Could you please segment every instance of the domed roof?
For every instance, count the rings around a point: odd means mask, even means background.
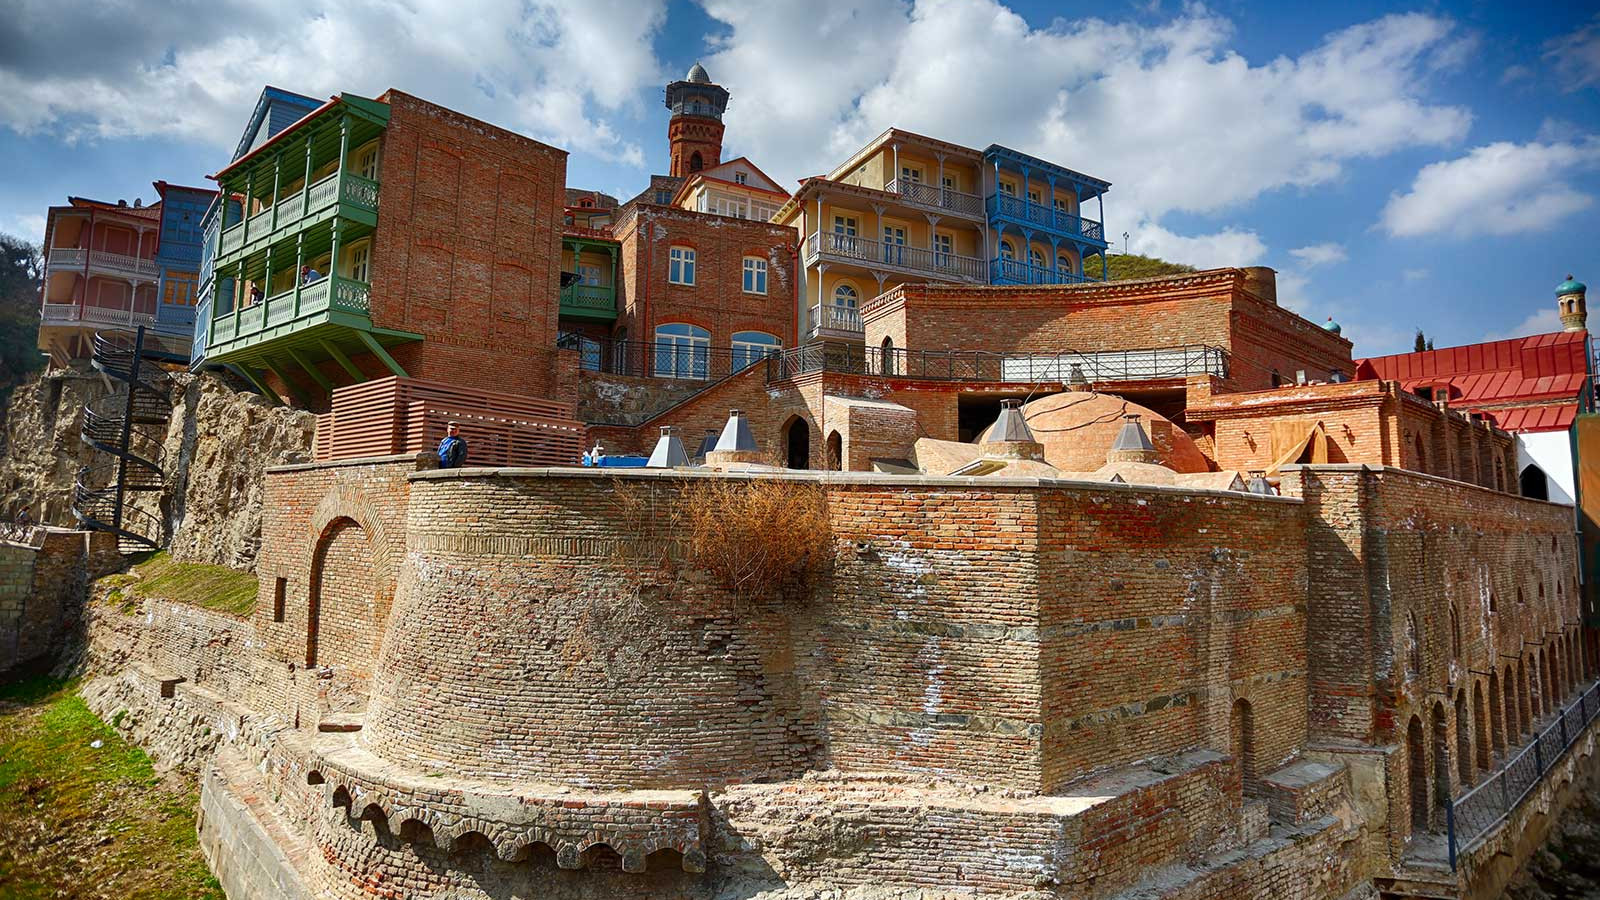
[[[691,68],[686,75],[685,80],[692,83],[712,83],[708,73],[701,63],[697,61]]]
[[[1569,274],[1564,282],[1557,286],[1556,291],[1558,296],[1576,293],[1586,293],[1586,286],[1582,283],[1577,281]]]
[[[1159,456],[1159,463],[1178,473],[1207,472],[1210,468],[1208,460],[1189,436],[1164,417],[1146,408],[1115,395],[1070,391],[1035,399],[1020,408],[1035,440],[1043,444],[1045,461],[1064,472],[1094,472],[1107,464],[1107,455],[1122,429],[1125,414],[1137,414]],[[978,441],[988,440],[988,428]]]
[[[1342,333],[1342,327],[1330,316],[1323,327],[1328,331],[1336,335]]]

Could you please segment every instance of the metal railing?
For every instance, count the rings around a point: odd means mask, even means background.
[[[1103,352],[1003,353],[955,350],[946,351],[893,349],[837,344],[811,344],[781,353],[768,360],[768,381],[779,381],[807,373],[820,371],[944,381],[1019,383],[1056,382],[1082,384],[1118,381],[1136,381],[1204,375],[1228,377],[1228,355],[1225,349],[1208,345],[1184,345],[1176,347]]]
[[[920,206],[944,210],[975,217],[982,217],[984,213],[982,197],[937,185],[933,185],[896,177],[885,185],[885,191],[899,195],[903,201]]]
[[[1507,821],[1515,810],[1532,794],[1546,774],[1581,736],[1586,728],[1600,713],[1600,682],[1589,687],[1570,705],[1562,707],[1553,722],[1536,735],[1534,739],[1493,774],[1469,791],[1445,804],[1449,860],[1452,871],[1456,868],[1458,857],[1480,844],[1494,828]]]
[[[1102,223],[1061,210],[1006,194],[996,194],[989,197],[986,204],[990,216],[1000,216],[1068,235],[1080,236],[1095,241],[1105,241]]]
[[[558,337],[557,348],[578,350],[580,370],[635,377],[662,378],[697,381],[719,380],[738,373],[763,360],[776,355],[777,350],[765,351],[752,348],[714,347],[706,343],[687,343],[624,341],[591,338],[568,332]]]
[[[823,256],[862,263],[869,267],[890,266],[953,280],[981,282],[987,277],[985,260],[927,248],[914,247],[851,235],[828,232],[815,232],[807,237],[807,253],[809,258]]]

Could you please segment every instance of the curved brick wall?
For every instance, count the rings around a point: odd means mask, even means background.
[[[704,583],[646,586],[642,592],[624,583],[640,536],[610,478],[545,476],[513,477],[444,474],[413,480],[405,559],[374,679],[362,745],[378,756],[426,771],[462,777],[527,779],[600,789],[684,787],[798,774],[810,754],[781,695],[791,693],[785,618],[780,609],[742,609]],[[668,503],[673,481],[646,485]]]

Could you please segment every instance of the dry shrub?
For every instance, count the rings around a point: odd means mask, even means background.
[[[747,480],[720,479],[692,482],[685,490],[682,506],[689,563],[711,574],[722,586],[739,595],[747,597],[775,592],[793,580],[803,580],[823,564],[832,541],[825,492],[819,484],[761,477]]]

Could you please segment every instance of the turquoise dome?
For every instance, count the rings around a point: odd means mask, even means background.
[[[1324,325],[1325,330],[1337,335],[1342,333],[1342,327],[1330,317]]]
[[[1586,286],[1582,283],[1577,281],[1569,274],[1564,282],[1557,286],[1556,291],[1557,296],[1560,296],[1575,293],[1586,293]]]

